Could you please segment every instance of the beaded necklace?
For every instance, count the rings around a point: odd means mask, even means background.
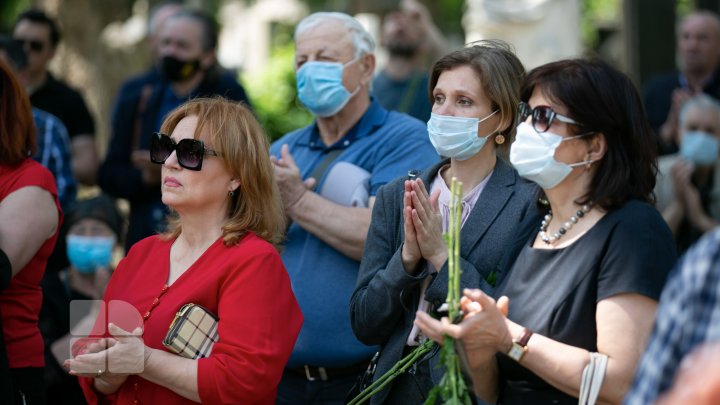
[[[552,211],[550,209],[541,223],[539,235],[541,239],[544,243],[549,245],[554,243],[567,233],[572,227],[575,224],[589,212],[592,208],[592,203],[584,205],[559,228],[558,231],[550,235],[547,232],[547,228],[553,217]]]

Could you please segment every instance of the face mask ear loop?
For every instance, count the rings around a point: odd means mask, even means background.
[[[498,132],[500,128],[500,124],[496,127],[497,128],[488,134],[488,135],[481,137],[479,133],[479,125],[500,111],[501,110],[497,109],[487,116],[479,120],[477,124],[478,126],[478,138],[485,138],[486,140],[493,135],[498,134]],[[498,144],[503,144],[505,140],[504,135],[501,142],[495,142]]]

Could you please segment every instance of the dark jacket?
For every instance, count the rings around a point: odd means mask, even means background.
[[[130,155],[134,149],[149,150],[151,134],[158,131],[157,123],[163,95],[170,83],[162,78],[155,68],[140,76],[132,79],[123,84],[117,95],[112,115],[111,139],[105,160],[100,167],[98,175],[98,183],[103,190],[112,196],[127,199],[130,203],[130,216],[126,244],[126,249],[139,240],[157,232],[164,222],[166,211],[161,201],[160,185],[148,186],[143,183],[141,171],[133,166]],[[250,105],[245,92],[237,82],[234,76],[227,71],[218,68],[210,70],[201,84],[189,94],[188,99],[218,95]],[[140,105],[144,98],[144,111],[140,112]]]
[[[371,223],[359,272],[356,289],[351,299],[351,320],[354,333],[364,343],[371,345],[382,344],[375,377],[379,377],[392,367],[401,357],[415,317],[422,281],[428,274],[424,262],[419,263],[423,270],[416,276],[408,275],[404,270],[401,259],[401,249],[404,238],[403,229],[403,207],[404,177],[390,183],[379,190],[373,210]],[[510,241],[514,240],[516,230],[525,217],[536,212],[537,186],[520,178],[515,170],[502,159],[498,159],[495,169],[461,231],[460,265],[462,270],[460,288],[479,288],[490,294],[503,277],[501,263]],[[429,284],[424,298],[436,308],[446,301],[448,287],[447,262]],[[430,186],[442,165],[447,164],[447,159],[424,172],[421,176],[426,185]],[[430,359],[430,371],[433,383],[439,383],[443,370],[436,367],[439,361],[439,354]],[[373,397],[371,404],[381,404],[389,391],[389,387]],[[494,272],[496,281],[492,285],[487,282]]]

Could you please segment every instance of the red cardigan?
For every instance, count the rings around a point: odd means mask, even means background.
[[[57,230],[54,235],[45,241],[25,267],[15,275],[9,285],[0,295],[0,308],[5,344],[10,368],[44,367],[43,340],[38,327],[38,319],[42,304],[42,294],[40,283],[45,271],[47,260],[53,250],[58,234]],[[48,170],[33,160],[28,158],[17,167],[0,166],[0,202],[13,192],[24,187],[37,186],[49,192],[55,201],[59,215],[58,230],[62,219],[62,214],[58,200],[54,177]]]
[[[149,237],[135,244],[118,266],[111,278],[103,300],[109,304],[109,321],[129,331],[141,324],[143,315],[152,308],[150,315],[144,323],[144,344],[150,347],[167,351],[161,343],[176,313],[182,305],[192,302],[203,306],[219,316],[219,339],[208,358],[198,360],[198,382],[199,396],[204,404],[273,404],[276,396],[276,388],[302,325],[302,315],[292,292],[289,278],[278,254],[272,245],[253,234],[247,234],[237,245],[226,247],[220,238],[163,293],[169,273],[169,258],[172,241],[163,241],[157,236]],[[81,378],[81,384],[89,404],[106,403],[131,404],[136,400],[141,404],[189,404],[193,402],[178,395],[170,390],[132,374],[114,395],[108,396],[99,395],[92,387],[93,379]],[[121,304],[114,300],[129,303],[124,312]],[[101,322],[94,329],[103,334]],[[153,309],[153,302],[159,295],[159,300]]]

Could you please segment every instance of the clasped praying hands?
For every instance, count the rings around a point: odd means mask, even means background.
[[[442,234],[442,222],[438,202],[440,192],[437,190],[430,195],[421,179],[405,180],[403,217],[405,238],[401,254],[404,267],[409,274],[415,274],[419,271],[418,265],[422,259],[428,260],[438,271],[448,259],[447,247]]]
[[[91,341],[86,338],[86,344],[79,350],[74,358],[65,361],[64,366],[72,376],[99,378],[118,385],[122,383],[129,375],[142,373],[151,351],[144,345],[142,337],[142,328],[138,327],[131,332],[126,331],[111,323],[107,326],[112,338],[101,338]]]

